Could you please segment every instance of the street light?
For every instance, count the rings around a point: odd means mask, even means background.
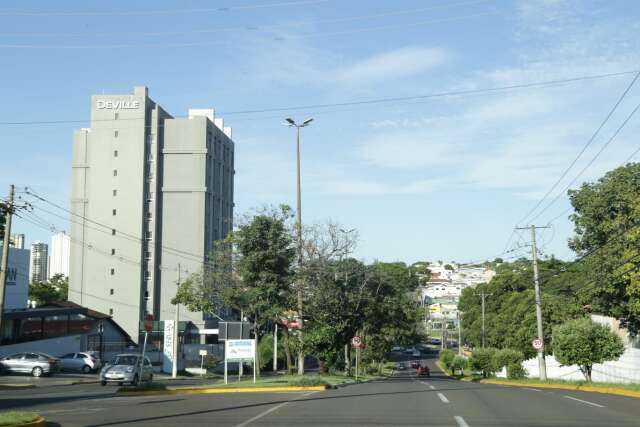
[[[297,177],[297,198],[296,221],[296,227],[298,244],[297,250],[298,254],[298,267],[300,271],[302,267],[302,236],[301,213],[301,189],[300,166],[300,129],[309,125],[313,121],[312,117],[305,120],[300,124],[298,124],[291,118],[286,118],[285,121],[287,126],[296,128]],[[302,335],[303,317],[303,308],[302,287],[301,283],[298,283],[297,295],[297,299],[300,333]],[[298,372],[300,375],[304,374],[304,355],[300,351],[298,361]],[[300,340],[302,337],[300,334]]]

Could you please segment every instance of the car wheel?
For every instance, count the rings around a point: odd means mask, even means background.
[[[102,381],[100,382],[101,386],[106,386],[107,384],[107,382],[106,381]]]
[[[82,368],[82,373],[87,374],[91,373],[91,367],[87,365],[84,365]]]
[[[43,369],[40,367],[34,367],[31,373],[33,377],[41,377],[43,374]]]
[[[131,381],[131,385],[136,386],[138,386],[139,382],[139,378],[137,374],[134,377],[132,383]]]

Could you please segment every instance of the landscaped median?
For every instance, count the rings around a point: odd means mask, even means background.
[[[36,414],[30,412],[11,411],[7,412],[0,412],[0,427],[45,427],[46,422],[43,418]]]
[[[543,381],[532,379],[513,380],[500,378],[487,378],[476,381],[485,384],[491,384],[520,387],[528,387],[573,390],[609,394],[640,398],[640,384],[622,384],[600,383],[589,383],[581,381],[555,381],[553,380]]]
[[[326,376],[311,375],[301,377],[297,376],[281,375],[283,376],[259,378],[254,385],[253,380],[246,380],[225,384],[221,382],[195,386],[173,387],[160,383],[153,383],[137,387],[121,387],[116,394],[123,396],[158,395],[238,393],[275,392],[314,391],[321,391],[356,382],[353,377],[337,376],[338,375]],[[366,381],[383,377],[366,376],[361,380]]]
[[[0,390],[14,390],[35,388],[37,386],[34,384],[0,384]]]

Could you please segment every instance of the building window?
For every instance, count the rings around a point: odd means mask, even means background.
[[[147,237],[150,238],[152,237],[152,232],[150,231],[147,232]]]
[[[115,130],[114,133],[114,137],[117,138],[118,138],[118,133],[119,135],[118,130]]]
[[[118,151],[116,150],[114,150],[113,156],[116,157],[118,157]]]
[[[147,218],[150,219],[152,218],[152,214],[151,212],[147,212]]]
[[[117,170],[114,169],[113,171],[113,175],[114,177],[117,176]]]
[[[114,295],[114,289],[110,289],[110,295]]]
[[[116,252],[115,248],[112,248],[111,251],[111,255],[115,255],[116,253]]]
[[[116,229],[112,229],[112,235],[115,235],[116,233]]]
[[[112,215],[115,216],[116,214],[116,209],[113,209],[112,211]]]
[[[110,275],[114,275],[115,274],[115,270],[116,269],[112,268],[110,270]]]
[[[117,196],[117,191],[115,188],[113,191],[113,196]]]
[[[115,113],[114,115],[114,119],[117,120],[118,120],[119,116],[119,113]]]
[[[113,315],[113,310],[111,307],[109,310],[109,315]]]

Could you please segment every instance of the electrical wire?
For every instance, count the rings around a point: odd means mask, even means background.
[[[589,75],[560,79],[493,87],[489,88],[447,91],[419,95],[399,97],[387,97],[356,101],[347,101],[332,103],[277,107],[247,110],[223,111],[218,114],[227,116],[242,115],[301,110],[321,109],[335,107],[369,105],[419,100],[492,93],[521,89],[542,87],[615,77],[638,73],[638,70],[627,71]],[[41,120],[19,121],[0,121],[0,126],[26,126],[60,124],[115,122],[124,122],[134,120],[144,121],[144,117],[137,118],[97,119],[90,121],[86,119],[64,120]],[[187,115],[178,115],[173,118],[187,118]]]
[[[547,198],[556,188],[578,161],[588,148],[594,141],[601,131],[616,111],[621,103],[626,97],[640,76],[640,70],[633,78],[611,109],[584,146],[573,160],[542,198],[525,216],[518,221],[518,224],[522,224],[526,219],[538,209]]]

